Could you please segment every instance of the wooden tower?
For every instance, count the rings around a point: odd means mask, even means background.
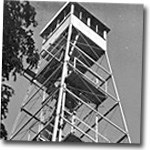
[[[41,57],[41,61],[38,70],[33,70],[28,67],[24,72],[24,76],[31,82],[31,84],[26,97],[21,107],[21,110],[18,116],[12,132],[11,140],[36,141],[68,142],[86,142],[109,143],[131,143],[130,137],[128,131],[120,100],[114,79],[107,51],[107,35],[110,29],[80,5],[78,3],[70,2],[71,3],[66,3],[41,32],[41,36],[43,39],[42,49],[40,53]]]

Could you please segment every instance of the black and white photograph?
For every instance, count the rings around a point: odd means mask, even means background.
[[[88,2],[43,1],[4,0],[3,7],[2,55],[1,84],[1,123],[0,136],[2,140],[12,142],[27,142],[40,143],[49,142],[66,144],[71,143],[86,144],[84,143],[101,144],[137,144],[141,144],[142,132],[142,104],[144,100],[142,99],[143,63],[143,27],[144,13],[143,4],[114,3]]]

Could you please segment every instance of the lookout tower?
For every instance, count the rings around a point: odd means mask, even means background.
[[[30,81],[31,85],[24,100],[14,126],[10,140],[37,141],[69,142],[86,142],[109,143],[131,143],[131,142],[121,104],[114,79],[107,51],[107,35],[110,29],[100,21],[92,14],[80,5],[77,3],[69,2],[62,7],[45,27],[40,34],[43,39],[41,54],[41,61],[38,70],[32,70],[29,66],[24,72],[24,77]]]

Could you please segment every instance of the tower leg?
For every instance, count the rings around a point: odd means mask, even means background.
[[[114,76],[112,75],[112,80],[114,87],[117,98],[117,99],[119,102],[119,107],[121,112],[124,125],[126,132],[127,132],[127,136],[129,143],[131,143],[131,139],[129,135],[129,132],[128,127],[126,122],[124,113],[122,107],[120,100],[120,99],[117,88],[115,82]],[[111,73],[112,74],[112,71],[109,59],[107,52],[105,54],[106,58],[109,68],[109,69]]]
[[[68,56],[69,52],[69,46],[71,37],[72,29],[72,24],[69,25],[68,33],[67,42],[65,54],[63,67],[62,74],[60,89],[58,101],[57,107],[56,110],[57,108],[56,112],[56,116],[55,121],[53,135],[52,140],[54,143],[57,139],[57,133],[59,125],[60,116],[61,112],[61,107],[64,96],[63,97],[64,91],[65,79],[67,75],[68,71],[67,63],[69,59],[69,54]]]

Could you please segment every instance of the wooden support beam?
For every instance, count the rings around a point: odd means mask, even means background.
[[[127,134],[126,134],[120,138],[116,143],[121,143],[127,136]]]
[[[105,116],[105,117],[119,104],[117,103],[109,109],[103,116]],[[98,119],[98,124],[102,119],[103,121],[103,117],[102,117]],[[96,124],[95,122],[91,127],[94,128]],[[89,129],[84,132],[87,133],[91,130]],[[84,136],[85,135],[81,135],[80,138],[83,138]]]

